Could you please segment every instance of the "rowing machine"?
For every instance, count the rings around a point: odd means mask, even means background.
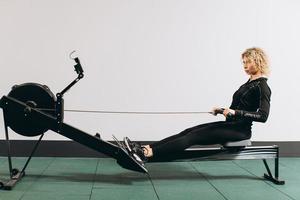
[[[47,86],[36,83],[27,83],[14,86],[7,96],[3,96],[0,101],[0,106],[3,110],[5,132],[5,136],[7,145],[7,154],[9,167],[10,179],[8,182],[0,182],[0,187],[9,190],[11,190],[15,185],[25,174],[25,170],[44,135],[48,130],[51,130],[90,148],[115,159],[119,165],[127,169],[140,172],[147,173],[147,169],[143,165],[143,164],[134,159],[126,150],[115,144],[102,140],[97,134],[93,136],[70,125],[64,123],[64,102],[63,95],[84,76],[82,67],[78,58],[74,58],[76,63],[74,66],[75,70],[78,75],[76,79],[60,92],[54,95]],[[10,141],[9,136],[8,127],[18,134],[29,137],[41,135],[32,150],[22,170],[14,169],[12,165]]]
[[[5,134],[7,145],[7,154],[9,166],[10,178],[9,182],[0,182],[0,186],[9,190],[25,175],[25,170],[44,135],[46,131],[51,130],[110,157],[115,158],[118,164],[127,169],[147,173],[147,170],[143,164],[139,162],[122,147],[120,143],[115,144],[102,140],[97,134],[93,136],[76,128],[64,123],[64,102],[63,95],[83,77],[83,70],[78,58],[75,58],[76,65],[74,65],[78,77],[73,81],[64,89],[55,96],[47,86],[35,83],[27,83],[14,86],[11,91],[7,96],[3,96],[0,101],[0,106],[3,110],[4,120]],[[175,153],[170,156],[150,159],[149,162],[193,161],[204,160],[217,160],[240,159],[263,159],[266,168],[268,172],[264,177],[276,184],[284,184],[284,181],[278,180],[279,174],[278,166],[279,156],[279,147],[275,146],[267,147],[244,147],[248,145],[234,143],[236,144],[228,144],[220,148],[191,148],[179,153]],[[40,136],[25,164],[21,171],[12,167],[10,148],[10,143],[8,131],[8,126],[15,132],[24,136]],[[265,159],[275,158],[275,178],[271,172]]]

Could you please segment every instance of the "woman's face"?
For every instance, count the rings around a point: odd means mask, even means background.
[[[246,57],[242,57],[244,58],[242,60],[245,72],[249,75],[254,75],[258,73],[258,68],[256,66],[254,61],[253,60]]]

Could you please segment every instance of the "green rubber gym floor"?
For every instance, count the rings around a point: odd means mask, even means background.
[[[107,158],[40,158],[34,157],[28,166],[25,177],[10,191],[0,190],[0,200],[96,200],[124,199],[149,200],[157,199],[174,200],[176,199],[185,200],[201,199],[206,200],[281,200],[300,199],[300,192],[299,188],[300,182],[300,158],[281,158],[280,163],[280,178],[286,181],[286,185],[276,185],[263,179],[262,176],[266,171],[261,160],[212,161],[190,162],[154,163],[146,164],[149,171],[149,178],[147,175],[129,171],[118,166],[113,159]],[[7,180],[8,176],[8,167],[7,158],[0,157],[0,180]],[[13,158],[13,166],[20,169],[26,158]],[[269,162],[270,167],[273,171],[273,162]]]

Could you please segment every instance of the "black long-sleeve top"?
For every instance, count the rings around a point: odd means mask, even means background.
[[[266,122],[269,114],[270,107],[270,103],[271,91],[267,83],[267,78],[263,77],[251,81],[249,80],[244,84],[234,93],[232,101],[230,108],[231,109],[235,110],[235,115],[232,117],[228,117],[225,121],[235,121],[240,122],[251,127],[253,121],[262,122]]]

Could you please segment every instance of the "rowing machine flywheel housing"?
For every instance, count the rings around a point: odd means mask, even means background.
[[[9,107],[5,110],[5,119],[7,124],[12,130],[21,135],[26,136],[35,136],[40,135],[44,133],[49,129],[47,125],[43,123],[38,118],[31,115],[31,108],[35,108],[42,112],[46,113],[50,115],[55,116],[55,108],[56,98],[55,96],[46,85],[42,85],[37,83],[23,83],[25,84],[17,85],[13,86],[12,90],[9,92],[8,96],[13,98],[25,104],[26,104],[26,108],[24,108],[21,113],[19,108]]]

